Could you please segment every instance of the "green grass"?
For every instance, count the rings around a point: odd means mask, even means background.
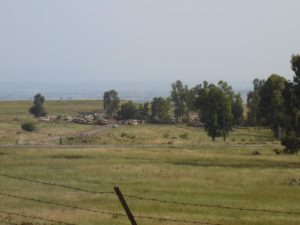
[[[185,126],[167,125],[147,125],[149,124],[134,126],[121,126],[116,129],[108,129],[103,131],[98,134],[91,137],[78,138],[80,132],[95,128],[96,126],[76,124],[68,122],[44,122],[38,121],[31,116],[28,111],[32,103],[28,101],[17,101],[15,102],[0,102],[0,144],[9,144],[16,143],[19,138],[21,143],[47,143],[58,144],[58,140],[51,141],[51,136],[63,136],[65,144],[151,144],[196,145],[211,144],[211,141],[202,128],[194,128]],[[77,100],[75,101],[46,101],[45,107],[50,115],[59,115],[65,113],[75,116],[78,112],[85,111],[93,111],[102,109],[101,101],[93,100]],[[227,143],[238,144],[272,143],[274,139],[269,129],[262,129],[258,130],[253,128],[235,129],[227,139]],[[38,131],[33,133],[24,132],[20,135],[21,130],[20,125],[26,121],[34,121],[37,125]],[[224,144],[220,137],[215,144],[218,143]]]
[[[157,198],[174,201],[216,205],[224,205],[248,208],[300,211],[300,186],[290,184],[289,180],[300,175],[300,157],[296,155],[274,155],[271,148],[257,147],[263,154],[259,156],[251,156],[252,148],[248,146],[236,148],[229,147],[217,148],[212,146],[199,148],[140,148],[136,147],[126,148],[62,149],[44,148],[40,149],[30,148],[12,148],[0,149],[0,172],[23,177],[59,183],[99,191],[112,191],[113,185],[118,185],[124,193]],[[198,207],[187,207],[128,199],[128,203],[135,215],[141,215],[205,221],[214,223],[231,224],[260,225],[299,224],[300,216],[292,215],[240,211]],[[73,191],[62,188],[36,184],[0,177],[0,191],[13,194],[99,210],[119,212],[124,213],[115,195],[97,195]],[[44,204],[10,198],[1,196],[1,208],[15,212],[62,220],[79,224],[128,224],[127,220],[122,218],[55,207]],[[138,220],[139,224],[181,224],[156,221]]]
[[[87,137],[79,138],[75,136],[65,138],[65,144],[80,144],[84,143],[93,144],[141,144],[178,145],[188,145],[192,146],[207,145],[212,145],[211,138],[207,136],[207,135],[203,128],[188,127],[183,125],[163,125],[144,124],[135,126],[122,125],[115,129],[107,129],[91,137]],[[236,129],[230,134],[225,143],[230,144],[279,144],[274,139],[272,133],[267,129],[262,129],[258,130],[254,128],[250,128],[246,129]],[[223,138],[218,138],[213,145],[223,145],[224,143]]]
[[[32,102],[20,102],[0,102],[0,143],[15,143],[22,121],[33,121],[37,123],[38,131],[33,133],[21,133],[24,143],[39,143],[46,138],[54,136],[63,136],[64,146],[58,147],[17,146],[11,147],[0,146],[0,171],[7,174],[62,184],[97,191],[113,191],[113,186],[118,185],[124,194],[130,194],[173,201],[214,205],[226,205],[236,207],[279,210],[300,212],[300,185],[290,182],[294,179],[300,179],[300,155],[275,155],[273,150],[282,148],[274,139],[270,130],[251,128],[234,130],[224,143],[220,137],[213,144],[202,128],[172,125],[153,125],[147,124],[135,126],[122,125],[115,129],[110,128],[88,138],[78,138],[78,133],[95,128],[95,126],[60,122],[38,122],[27,113]],[[138,215],[202,221],[227,225],[287,225],[299,225],[300,215],[275,214],[213,208],[180,206],[131,199],[127,199],[134,215]],[[6,178],[0,176],[0,192],[7,193],[104,211],[124,213],[116,195],[97,195],[68,190],[63,188],[42,185]],[[129,225],[128,219],[113,215],[99,214],[6,197],[0,195],[1,204],[0,209],[29,215],[55,219],[82,225],[104,224],[109,225]],[[50,115],[58,115],[62,113],[75,114],[79,111],[91,111],[101,108],[99,101],[47,101],[46,108]],[[140,225],[166,224],[178,225],[183,223],[160,221],[137,220]],[[21,218],[13,222],[31,222],[27,219]],[[252,155],[252,151],[258,151],[262,155]],[[103,144],[97,148],[88,145]],[[49,142],[57,145],[57,141]]]
[[[29,114],[28,111],[32,104],[32,102],[28,101],[4,101],[0,103],[0,144],[16,143],[16,142],[21,131],[21,123],[28,121],[33,121],[37,123],[38,132],[30,134],[25,132],[21,135],[21,139],[26,143],[28,142],[31,143],[37,142],[50,136],[57,135],[71,135],[91,128],[91,126],[75,124],[71,123],[54,123],[44,122],[38,121]],[[71,115],[75,115],[81,111],[89,111],[100,110],[102,109],[102,105],[101,101],[91,100],[76,100],[72,101],[46,101],[45,107],[49,115],[54,116],[60,115],[66,113]]]

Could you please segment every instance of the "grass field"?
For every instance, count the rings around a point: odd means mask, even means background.
[[[91,126],[81,125],[38,122],[39,130],[34,137],[24,136],[30,140],[36,140],[46,137],[50,133],[63,135],[66,145],[50,147],[44,146],[40,147],[28,145],[0,147],[0,173],[31,179],[57,183],[100,192],[113,191],[114,185],[118,185],[124,194],[173,201],[190,203],[285,211],[300,212],[300,175],[300,155],[275,155],[273,149],[282,147],[273,139],[271,132],[265,129],[236,129],[228,138],[227,143],[219,140],[215,143],[211,142],[202,129],[183,126],[154,125],[122,126],[116,129],[106,129],[84,141],[66,137],[74,137],[74,133],[90,129]],[[197,207],[169,204],[126,198],[134,215],[190,220],[229,225],[300,225],[300,215],[257,212],[204,207]],[[32,183],[0,176],[0,193],[10,194],[95,210],[124,213],[115,194],[93,194],[69,190],[64,188]],[[111,215],[89,212],[9,197],[0,194],[0,210],[53,219],[83,225],[101,224],[110,225],[122,225],[130,224],[127,219],[115,214]],[[0,143],[14,143],[20,122],[33,119],[26,113],[31,103],[0,102],[0,124],[1,128]],[[97,101],[84,102],[81,106],[80,101],[58,102],[48,102],[47,109],[51,113],[84,111],[98,109]],[[161,220],[150,220],[138,218],[138,225],[162,224],[169,225],[190,224]],[[15,217],[14,223],[29,222],[33,220]],[[261,155],[252,155],[253,151],[259,151]]]
[[[143,125],[134,126],[122,125],[117,129],[106,129],[96,135],[89,137],[80,138],[69,136],[64,139],[65,143],[70,144],[79,144],[83,143],[92,144],[142,144],[179,145],[184,145],[182,146],[190,145],[194,146],[201,145],[211,145],[212,143],[211,138],[209,138],[203,128],[188,127],[184,125],[164,125],[142,124]],[[270,130],[250,128],[244,129],[234,129],[234,130],[225,143],[232,144],[279,144],[274,139]],[[223,139],[219,138],[214,144],[215,146],[219,144],[223,145],[224,143]]]
[[[290,183],[292,179],[300,176],[300,156],[282,155],[274,155],[271,148],[259,147],[255,148],[264,154],[257,156],[251,155],[253,147],[227,147],[217,148],[212,146],[199,149],[195,148],[117,148],[74,149],[32,148],[6,148],[0,150],[0,164],[1,172],[22,177],[64,184],[96,191],[112,191],[113,185],[118,185],[124,193],[147,197],[181,202],[242,207],[247,208],[300,211],[300,186]],[[129,204],[134,214],[139,215],[204,221],[232,225],[243,224],[298,225],[300,220],[300,215],[291,215],[228,210],[213,208],[180,206],[128,199]],[[0,177],[0,191],[17,195],[104,211],[123,212],[115,195],[96,195],[67,190],[62,188],[40,185],[7,178]],[[126,219],[118,217],[67,209],[59,207],[1,196],[1,208],[11,211],[26,214],[61,220],[78,224],[129,224]],[[182,224],[170,222],[139,220],[139,224]]]
[[[30,133],[23,132],[21,136],[22,140],[30,142],[40,142],[38,141],[54,135],[71,135],[91,128],[91,126],[77,124],[71,123],[64,123],[62,122],[52,123],[36,121],[28,112],[28,111],[32,104],[32,102],[26,101],[9,101],[7,102],[0,102],[0,143],[4,144],[11,143],[15,143],[19,135],[18,133],[21,131],[20,125],[24,122],[29,121],[35,121],[37,124],[38,132]],[[79,112],[84,111],[90,111],[102,109],[101,101],[91,100],[77,100],[75,101],[46,101],[45,107],[49,115],[60,115],[66,113],[71,115],[75,115]]]

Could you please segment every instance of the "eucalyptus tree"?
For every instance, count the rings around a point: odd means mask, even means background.
[[[188,105],[187,101],[188,95],[188,90],[189,92],[187,85],[183,85],[183,83],[179,80],[178,80],[170,86],[172,87],[171,91],[171,100],[174,106],[174,112],[175,118],[177,122],[182,123],[184,117],[188,117]]]
[[[235,94],[232,103],[232,108],[233,120],[233,124],[236,125],[240,125],[242,124],[244,119],[243,118],[243,110],[244,112],[243,102],[240,94]]]
[[[285,92],[288,86],[288,82],[284,77],[274,74],[272,74],[266,81],[262,87],[260,93],[260,101],[258,105],[258,118],[263,125],[270,126],[276,138],[279,139],[282,137],[282,130],[285,126],[286,116],[287,116],[286,105]]]
[[[165,123],[170,121],[171,115],[170,117],[171,107],[171,102],[169,98],[156,97],[152,99],[151,106],[151,113],[150,117],[152,122],[157,123]]]
[[[43,105],[45,101],[44,95],[43,97],[40,93],[39,93],[34,96],[33,106],[29,109],[29,112],[35,116],[35,117],[39,117],[46,116],[47,114],[47,113]]]
[[[261,89],[265,82],[265,80],[261,80],[256,78],[256,79],[253,80],[253,90],[247,93],[247,106],[248,110],[247,115],[247,124],[252,126],[256,126],[259,125],[258,116],[258,108],[260,100],[260,93]]]
[[[104,109],[106,113],[106,117],[109,118],[113,118],[113,117],[117,112],[119,108],[120,100],[119,96],[118,95],[117,91],[113,90],[111,90],[106,92],[105,92],[103,96],[103,103]]]
[[[222,136],[224,141],[232,128],[232,122],[233,116],[231,111],[232,105],[231,93],[232,88],[225,82],[221,81],[218,85],[210,84],[207,82],[203,82],[203,84],[196,87],[197,93],[196,107],[198,108],[199,112],[200,121],[204,124],[204,127],[207,133],[212,139],[214,142],[216,138]]]

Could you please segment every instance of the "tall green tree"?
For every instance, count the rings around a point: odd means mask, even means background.
[[[241,125],[243,122],[243,110],[244,110],[243,106],[243,102],[240,94],[236,94],[234,97],[232,104],[233,123],[235,125]]]
[[[103,101],[104,109],[106,113],[106,117],[109,118],[113,118],[113,117],[117,112],[119,108],[120,101],[120,97],[119,99],[117,91],[113,90],[112,90],[105,92],[103,96]]]
[[[149,102],[145,102],[144,104],[140,104],[138,108],[137,118],[141,120],[148,120],[150,117],[150,106]]]
[[[174,106],[174,112],[175,118],[177,122],[182,123],[185,116],[187,116],[188,111],[187,102],[188,93],[188,89],[187,85],[184,86],[182,82],[179,80],[176,81],[176,82],[172,84],[171,95],[171,100]]]
[[[286,110],[286,104],[284,96],[288,84],[287,80],[283,77],[275,74],[272,74],[266,81],[262,87],[260,93],[260,101],[258,107],[258,117],[260,121],[263,125],[266,125],[271,127],[276,138],[279,139],[282,137],[282,130],[285,126],[286,116],[287,111]]]
[[[256,78],[253,82],[253,90],[247,93],[247,106],[248,110],[247,115],[247,124],[252,126],[256,126],[259,124],[258,117],[258,108],[260,100],[260,93],[261,89],[265,82],[265,80],[260,80]]]
[[[121,109],[118,113],[119,118],[124,119],[136,119],[138,114],[138,110],[137,105],[132,102],[133,101],[129,101],[121,105]]]
[[[44,107],[43,106],[43,105],[45,101],[44,95],[43,97],[39,92],[38,94],[34,96],[33,106],[29,109],[29,112],[35,116],[35,117],[39,117],[46,116],[47,114],[47,113]]]
[[[233,117],[231,111],[231,105],[232,101],[231,97],[232,93],[231,91],[231,87],[224,82],[219,82],[218,86],[204,82],[203,85],[198,85],[196,88],[197,92],[197,96],[196,105],[199,111],[200,120],[204,125],[204,127],[208,134],[212,138],[212,142],[218,137],[222,136],[224,141],[225,141],[228,134],[231,130],[232,124],[232,119]]]
[[[286,107],[285,133],[281,140],[282,145],[285,145],[285,153],[297,153],[300,148],[300,55],[292,55],[291,60],[291,67],[295,74],[293,79],[293,83],[289,82],[284,95],[285,99]]]
[[[187,113],[194,112],[192,111],[196,112],[197,110],[197,109],[196,105],[197,101],[198,85],[192,88],[188,89],[186,97],[187,111]]]
[[[294,94],[295,105],[299,110],[300,108],[300,55],[292,55],[291,60],[291,67],[295,74],[294,78],[293,79],[294,85],[293,96]]]
[[[222,132],[223,140],[225,141],[229,133],[232,129],[233,121],[232,107],[235,94],[232,88],[228,83],[221,80],[221,81],[218,82],[218,85],[221,90],[223,94],[221,100],[221,108],[222,110],[220,116],[220,125]]]
[[[291,60],[291,67],[295,74],[294,78],[293,79],[292,95],[293,111],[293,120],[295,131],[297,136],[300,137],[300,55],[292,55]]]
[[[152,99],[151,106],[151,121],[155,123],[165,123],[170,121],[171,103],[170,99],[168,98],[156,97]]]

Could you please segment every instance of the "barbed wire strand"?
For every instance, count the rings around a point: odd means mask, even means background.
[[[124,216],[126,217],[126,215],[121,213],[110,212],[108,211],[104,211],[89,209],[76,206],[69,205],[64,203],[60,203],[52,202],[44,200],[37,199],[20,196],[4,193],[0,192],[0,195],[7,196],[7,197],[11,197],[19,199],[27,200],[36,202],[41,203],[52,205],[60,206],[68,208],[72,208],[73,209],[85,211],[97,213],[113,215]]]
[[[102,192],[89,190],[81,188],[70,186],[64,184],[60,184],[49,182],[37,180],[34,180],[26,178],[20,177],[4,174],[0,174],[0,176],[1,176],[13,179],[25,181],[33,183],[35,183],[50,186],[60,187],[76,191],[79,191],[94,194],[113,194],[115,193],[111,191],[109,192]]]
[[[237,210],[242,211],[259,212],[272,213],[281,214],[300,215],[300,212],[286,211],[275,210],[269,209],[259,209],[251,208],[237,207],[221,205],[202,204],[196,203],[189,203],[174,201],[164,200],[155,198],[139,197],[141,196],[123,194],[124,197],[136,199],[141,200],[157,202],[165,204],[169,204],[187,206],[197,207],[216,208],[224,209],[229,210]],[[76,191],[79,191],[94,194],[116,194],[113,192],[101,192],[84,189],[65,185],[63,184],[59,184],[48,182],[38,180],[34,180],[15,176],[0,173],[0,177],[1,176],[13,179],[25,181],[39,184],[60,187]]]
[[[239,207],[228,206],[220,205],[201,204],[195,203],[187,203],[174,201],[162,200],[154,198],[149,198],[141,197],[133,195],[129,195],[123,194],[124,197],[137,199],[139,200],[143,200],[157,202],[168,204],[172,204],[179,205],[197,207],[216,208],[232,210],[248,211],[255,212],[264,212],[268,213],[285,214],[300,215],[300,212],[287,211],[283,211],[266,209],[245,208]]]
[[[106,211],[102,211],[98,210],[83,208],[82,207],[74,206],[62,203],[58,203],[31,198],[20,196],[4,193],[0,192],[0,195],[14,198],[32,201],[36,202],[41,203],[58,206],[62,206],[68,208],[95,213],[105,214],[118,216],[127,218],[127,215],[122,213]],[[186,223],[194,224],[209,225],[222,225],[222,224],[206,222],[197,221],[185,220],[175,219],[160,217],[145,216],[135,215],[134,217],[136,218],[152,220],[165,221],[175,222]]]
[[[53,222],[61,224],[70,225],[74,225],[76,224],[61,221],[57,220],[43,218],[34,216],[30,216],[18,213],[5,211],[1,209],[0,208],[0,213],[6,214],[8,215],[17,216],[30,219],[41,220],[47,222]]]

